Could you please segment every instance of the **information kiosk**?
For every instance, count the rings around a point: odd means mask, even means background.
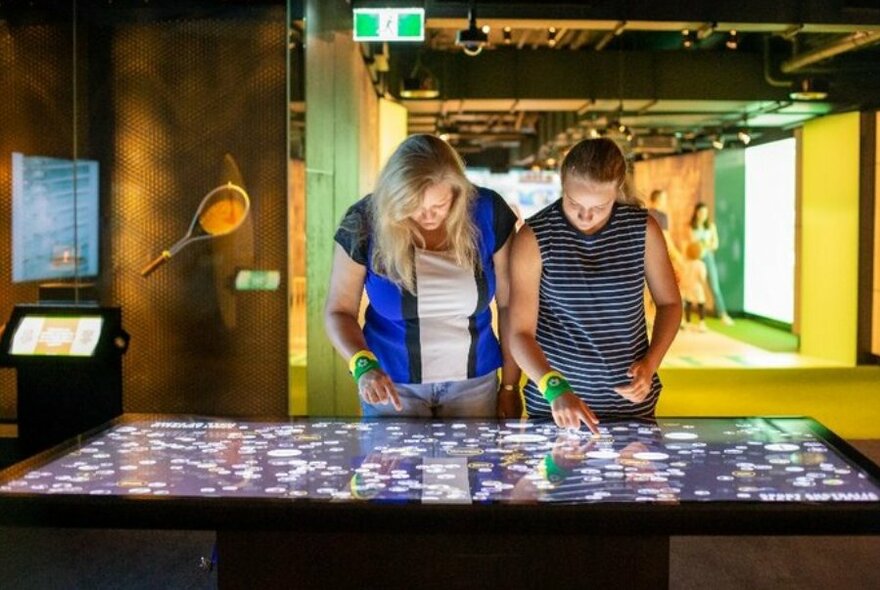
[[[122,413],[122,357],[128,346],[129,335],[121,328],[121,308],[78,305],[16,305],[0,337],[0,364],[17,368],[17,407],[19,447],[28,454],[47,448],[106,422]]]

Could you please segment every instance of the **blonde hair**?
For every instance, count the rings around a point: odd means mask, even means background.
[[[562,184],[570,176],[596,183],[603,183],[615,182],[619,187],[617,202],[641,208],[645,205],[632,188],[630,180],[628,166],[622,150],[614,141],[608,138],[584,139],[573,146],[566,154],[561,164],[560,173]]]
[[[452,186],[453,200],[448,215],[444,221],[446,253],[458,266],[475,269],[479,264],[477,248],[477,231],[470,214],[477,192],[465,175],[463,161],[450,145],[435,136],[418,133],[409,137],[399,145],[380,172],[370,203],[374,239],[372,262],[373,271],[410,292],[415,294],[414,249],[425,245],[416,223],[409,218],[419,210],[426,188],[445,182]]]

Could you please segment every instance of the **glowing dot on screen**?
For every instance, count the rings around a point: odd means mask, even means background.
[[[522,433],[524,434],[513,434],[505,436],[502,440],[503,442],[512,443],[532,443],[543,442],[547,440],[547,436],[536,434]]]
[[[607,450],[605,451],[590,451],[586,453],[586,457],[594,459],[613,459],[618,457],[620,453],[613,451]]]
[[[275,449],[267,452],[267,455],[273,457],[291,457],[301,455],[303,451],[296,449]]]
[[[698,437],[697,433],[683,432],[669,432],[664,435],[665,438],[673,440],[690,440],[697,439]]]
[[[633,458],[644,461],[660,461],[668,459],[670,456],[664,453],[654,452],[642,452],[633,454]]]
[[[789,452],[799,450],[799,446],[794,444],[788,443],[772,443],[763,446],[767,450],[777,452]]]

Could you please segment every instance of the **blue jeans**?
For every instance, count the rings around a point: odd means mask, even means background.
[[[713,252],[708,251],[703,255],[702,259],[706,266],[708,282],[713,296],[716,315],[720,317],[727,314],[725,302],[721,290],[716,260]]]
[[[497,374],[493,372],[484,376],[465,380],[419,384],[395,384],[403,409],[399,412],[390,404],[369,404],[360,399],[363,417],[404,417],[469,417],[488,418],[496,416],[498,385]]]

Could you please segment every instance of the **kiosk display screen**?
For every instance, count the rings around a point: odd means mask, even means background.
[[[67,316],[25,315],[14,329],[8,353],[15,356],[56,356],[89,357],[93,356],[101,334],[104,319],[100,316]]]

